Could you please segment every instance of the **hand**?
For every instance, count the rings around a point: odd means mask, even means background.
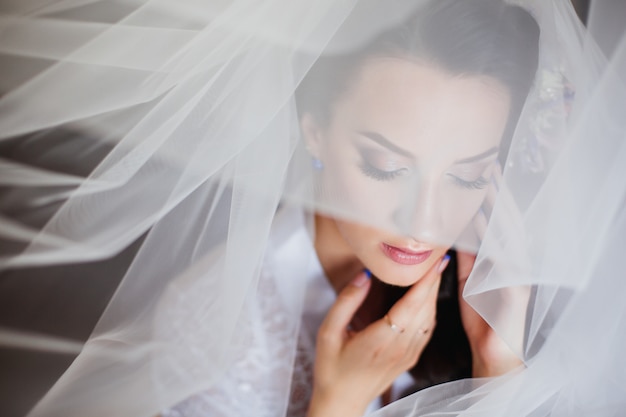
[[[461,251],[457,251],[459,286],[459,299],[462,322],[470,343],[473,362],[473,376],[477,377],[501,375],[521,365],[521,361],[515,352],[522,353],[526,313],[530,291],[528,286],[502,288],[487,295],[497,312],[489,317],[493,321],[488,324],[462,297],[466,282],[474,265],[475,256]],[[480,211],[474,219],[473,226],[476,240],[475,244],[477,248],[484,239],[488,226],[492,229],[492,237],[496,235],[510,237],[505,243],[509,250],[513,250],[516,242],[523,241],[524,231],[521,215],[513,198],[504,183],[501,169],[499,165],[495,167],[485,200]],[[492,256],[506,256],[494,243],[492,238],[492,244],[485,250]],[[500,335],[496,334],[493,328],[498,328]],[[523,253],[524,248],[520,248],[516,253]],[[504,337],[508,344],[500,336]]]
[[[361,273],[341,292],[318,331],[317,352],[314,373],[314,387],[308,417],[361,416],[369,403],[384,392],[400,374],[414,366],[430,338],[435,324],[436,302],[440,278],[440,262],[436,262],[429,272],[408,291],[389,311],[386,317],[372,323],[363,330],[357,333],[348,330],[348,326],[355,313],[366,297],[371,284],[365,273]],[[403,326],[396,329],[391,327],[392,322],[397,326]]]
[[[459,300],[462,323],[469,340],[472,356],[473,369],[472,373],[474,377],[485,377],[502,375],[520,366],[522,362],[516,354],[494,330],[465,300],[462,295],[468,278],[475,262],[475,256],[464,252],[457,252],[459,284]],[[504,288],[497,291],[500,316],[495,317],[499,328],[507,329],[507,339],[519,353],[522,350],[526,309],[530,292],[528,287],[518,287],[516,288]]]

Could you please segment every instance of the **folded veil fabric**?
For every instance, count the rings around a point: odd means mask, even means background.
[[[297,89],[317,62],[353,51],[408,17],[428,11],[428,1],[313,1],[90,0],[28,1],[0,5],[0,61],[3,67],[0,83],[0,139],[6,144],[26,147],[34,164],[3,156],[0,160],[2,195],[0,203],[0,272],[109,259],[134,243],[136,250],[120,284],[86,343],[18,328],[0,328],[2,346],[78,356],[28,416],[154,416],[200,392],[219,387],[237,371],[237,361],[253,347],[260,366],[237,376],[255,392],[246,396],[233,387],[230,402],[256,398],[255,415],[287,415],[295,360],[306,283],[298,275],[310,259],[295,257],[283,283],[265,282],[262,271],[275,242],[272,226],[278,206],[325,213],[397,232],[409,227],[411,221],[348,205],[342,189],[320,187],[299,127]],[[626,37],[620,24],[603,24],[601,4],[592,3],[589,30],[583,26],[566,0],[511,0],[530,12],[540,26],[539,64],[534,84],[512,129],[508,154],[503,156],[503,176],[493,206],[474,215],[489,217],[484,234],[470,227],[457,237],[435,232],[433,239],[479,255],[463,295],[525,362],[525,369],[503,377],[484,380],[468,379],[435,386],[398,400],[374,414],[382,416],[570,416],[574,415],[619,416],[626,408],[626,303],[626,277],[622,266],[626,242]],[[418,206],[422,190],[410,183],[397,201],[402,213]],[[532,295],[521,319],[509,296],[514,288],[532,288]],[[87,168],[72,170],[62,168],[83,163]],[[455,28],[441,27],[441,38]]]

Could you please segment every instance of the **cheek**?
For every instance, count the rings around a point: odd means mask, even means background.
[[[355,254],[363,261],[362,255],[368,255],[369,251],[376,248],[379,243],[384,240],[384,233],[374,228],[357,223],[346,221],[341,221],[337,220],[336,223],[339,231],[342,237]]]
[[[463,190],[458,192],[452,193],[444,204],[446,233],[452,240],[456,240],[460,234],[474,218],[486,196],[486,190],[463,191]]]
[[[351,220],[373,227],[386,230],[393,230],[392,216],[393,208],[399,205],[399,196],[403,194],[397,184],[377,181],[365,175],[360,169],[358,157],[348,157],[340,158],[335,155],[328,158],[329,163],[324,170],[322,184],[325,200],[331,208],[337,210],[344,215],[348,215]]]

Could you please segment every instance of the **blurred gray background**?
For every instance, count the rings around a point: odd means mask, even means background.
[[[6,271],[0,274],[0,327],[16,328],[78,340],[86,340],[100,315],[106,306],[141,242],[136,242],[123,252],[111,259],[97,262]],[[28,411],[72,362],[75,356],[6,348],[0,348],[0,417],[20,417],[25,415]],[[106,146],[92,142],[79,133],[57,129],[38,133],[36,142],[24,137],[0,142],[0,157],[61,172],[85,175],[110,151]],[[41,226],[54,212],[57,206],[53,204],[33,210],[24,205],[29,196],[26,190],[12,190],[0,187],[0,213],[30,225]],[[58,147],[71,149],[76,158],[61,164],[54,156],[54,150]],[[589,0],[571,0],[583,21],[587,19]],[[12,253],[21,250],[12,243],[0,241],[0,253]],[[616,17],[611,15],[596,18],[607,19]],[[8,80],[4,79],[1,85],[6,85]],[[616,0],[623,5],[625,0]]]

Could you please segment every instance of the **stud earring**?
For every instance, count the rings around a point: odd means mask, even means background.
[[[320,171],[324,169],[324,165],[322,161],[319,159],[315,157],[312,157],[312,165],[315,171]]]

